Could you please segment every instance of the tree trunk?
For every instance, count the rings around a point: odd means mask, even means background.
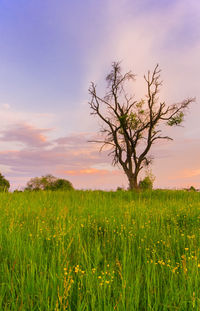
[[[129,190],[138,190],[139,186],[138,188],[137,175],[135,174],[130,175],[132,176],[128,176],[129,184]]]

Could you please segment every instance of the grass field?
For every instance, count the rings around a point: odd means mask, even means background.
[[[26,193],[0,194],[0,310],[45,310],[71,310],[75,311],[92,310],[96,311],[105,310],[200,310],[200,193],[180,191],[158,191],[135,193],[121,191],[117,192],[86,191]]]

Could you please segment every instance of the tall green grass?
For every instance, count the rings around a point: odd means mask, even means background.
[[[77,191],[70,192],[6,193],[0,195],[0,310],[56,310],[90,311],[111,310],[154,310],[200,310],[200,194],[181,191],[156,191],[140,193],[125,192]]]

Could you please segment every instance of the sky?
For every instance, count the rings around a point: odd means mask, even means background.
[[[173,141],[156,143],[151,151],[154,159],[151,169],[155,177],[155,187],[164,188],[180,188],[194,186],[200,189],[200,86],[200,3],[196,0],[74,0],[0,0],[0,169],[1,173],[10,181],[12,189],[22,189],[30,178],[49,174],[70,180],[76,189],[115,189],[119,186],[126,188],[128,184],[126,177],[120,168],[111,166],[111,159],[106,152],[99,152],[99,145],[87,142],[97,134],[100,124],[95,117],[91,116],[88,103],[90,99],[88,91],[91,80],[95,82],[101,95],[105,95],[105,77],[110,72],[112,61],[120,61],[124,72],[130,70],[137,75],[131,90],[137,99],[144,97],[146,92],[143,76],[148,70],[153,70],[157,62],[162,70],[163,85],[160,95],[161,100],[165,100],[167,104],[177,103],[188,97],[196,97],[196,102],[192,104],[185,118],[183,127],[168,129],[166,133],[173,137]]]

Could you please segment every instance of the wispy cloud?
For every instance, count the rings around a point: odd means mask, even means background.
[[[50,129],[38,129],[30,125],[26,124],[16,124],[10,128],[0,131],[0,143],[1,141],[8,142],[19,142],[25,145],[25,146],[34,147],[41,147],[48,146],[50,143],[46,141],[48,140],[44,134],[50,131]]]
[[[8,177],[16,181],[15,177],[38,176],[49,173],[70,178],[71,177],[85,176],[87,181],[87,176],[93,176],[93,178],[97,180],[99,175],[100,176],[111,174],[111,170],[105,168],[105,166],[109,167],[107,153],[103,152],[99,153],[99,147],[96,145],[88,142],[88,137],[92,137],[93,133],[79,133],[55,139],[48,139],[44,135],[48,129],[45,130],[33,127],[26,124],[26,125],[13,127],[1,132],[2,135],[1,140],[7,142],[16,142],[21,143],[25,146],[20,149],[15,149],[11,148],[6,150],[0,151],[0,162],[2,166],[7,168],[6,172]],[[84,186],[85,188],[87,184],[85,180]],[[75,186],[77,184],[77,180],[75,180]],[[79,181],[78,185],[81,186]]]
[[[104,175],[110,173],[110,171],[108,170],[101,170],[93,168],[89,168],[85,169],[75,170],[70,170],[64,171],[61,173],[68,175],[78,176],[83,175]]]

